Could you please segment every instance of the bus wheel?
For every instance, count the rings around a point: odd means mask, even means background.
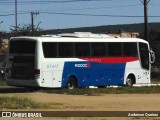
[[[106,88],[106,86],[98,86],[98,88]]]
[[[132,77],[128,77],[126,81],[126,86],[133,86],[133,81],[134,81]]]
[[[73,89],[77,88],[77,83],[75,78],[73,77],[69,77],[67,84],[67,88],[69,89]]]

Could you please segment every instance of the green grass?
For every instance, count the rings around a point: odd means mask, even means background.
[[[0,79],[0,86],[6,86],[7,85],[5,81]]]
[[[110,88],[102,88],[96,89],[96,88],[94,89],[90,88],[84,89],[86,88],[81,89],[67,90],[69,89],[53,90],[52,92],[52,90],[49,92],[54,93],[62,94],[77,95],[90,95],[88,96],[92,95],[90,96],[94,95],[93,96],[104,94],[153,94],[158,93],[159,95],[160,91],[160,86],[152,86],[148,87],[126,87]]]
[[[30,109],[45,108],[49,108],[50,105],[49,104],[39,103],[33,101],[27,98],[10,97],[4,96],[0,96],[0,109],[5,109],[3,108],[12,109]]]

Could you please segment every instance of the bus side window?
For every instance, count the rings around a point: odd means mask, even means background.
[[[78,57],[90,57],[90,43],[75,43],[75,56]]]
[[[137,45],[137,43],[135,42],[124,42],[123,45],[123,56],[126,57],[134,57],[138,56]]]
[[[92,43],[91,46],[91,50],[93,58],[94,57],[102,57],[106,56],[106,44],[104,43]]]
[[[42,44],[44,57],[47,58],[56,58],[57,56],[57,43],[51,42],[43,42]]]
[[[59,53],[59,57],[62,57],[60,58],[65,57],[73,57],[73,43],[68,43],[70,42],[66,43],[58,43],[58,47],[59,51],[58,49]]]
[[[117,57],[121,57],[122,55],[122,41],[121,43],[119,42],[120,43],[116,42],[116,43],[111,42],[110,44],[109,42],[107,46],[108,50],[108,56]]]

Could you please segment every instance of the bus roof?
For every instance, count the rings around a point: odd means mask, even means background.
[[[21,39],[26,40],[33,40],[41,42],[139,42],[148,43],[148,42],[142,39],[136,38],[116,38],[108,37],[110,38],[100,37],[102,38],[94,37],[96,38],[91,37],[85,38],[69,37],[62,37],[58,36],[52,37],[37,37],[23,36],[25,37],[21,36],[23,37],[13,37],[9,40],[23,40]]]

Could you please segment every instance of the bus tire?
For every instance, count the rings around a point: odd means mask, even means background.
[[[98,86],[98,88],[106,88],[106,86]]]
[[[128,76],[126,80],[126,86],[133,86],[134,82],[134,78],[132,76]]]
[[[72,89],[70,90],[77,88],[77,83],[75,78],[73,77],[69,77],[67,84],[66,88],[67,86],[67,89]]]

